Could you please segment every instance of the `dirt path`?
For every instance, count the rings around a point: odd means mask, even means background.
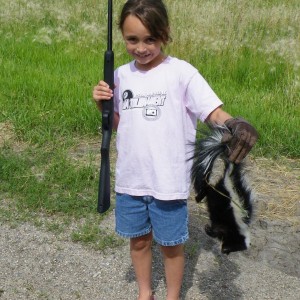
[[[5,224],[1,224],[0,243],[0,300],[35,299],[121,299],[135,299],[136,293],[136,286],[128,252],[128,244],[106,253],[98,252],[65,240],[61,240],[49,232],[41,231],[29,224],[24,224],[16,228],[12,228]],[[182,299],[258,299],[289,299],[298,300],[300,294],[299,245],[293,244],[286,245],[287,236],[291,242],[291,234],[298,243],[300,229],[293,226],[285,228],[282,224],[264,221],[258,221],[254,224],[253,237],[253,245],[248,253],[235,253],[225,256],[220,254],[218,243],[208,237],[203,233],[202,226],[205,221],[199,218],[199,207],[191,203],[190,212],[190,227],[191,237],[187,245],[186,271],[183,287]],[[165,299],[165,285],[163,275],[163,267],[158,248],[154,245],[153,286],[159,299]],[[113,230],[114,217],[112,213],[102,225],[109,230]]]

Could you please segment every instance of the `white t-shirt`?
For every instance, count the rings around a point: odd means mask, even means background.
[[[197,70],[187,62],[169,56],[164,62],[149,71],[141,71],[136,68],[134,62],[119,67],[115,72],[115,83],[116,87],[114,93],[115,111],[119,113],[120,117],[117,133],[117,147],[118,155],[116,167],[116,175],[115,192],[136,196],[149,195],[161,200],[188,199],[190,187],[190,170],[192,161],[188,159],[192,156],[198,118],[203,122],[213,110],[223,104]]]

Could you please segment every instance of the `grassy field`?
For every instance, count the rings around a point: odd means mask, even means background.
[[[84,140],[100,142],[98,131],[101,119],[91,96],[93,87],[103,75],[103,53],[106,47],[106,1],[87,0],[78,2],[69,0],[14,0],[8,1],[0,0],[0,120],[2,135],[0,162],[0,173],[1,219],[13,220],[33,220],[56,230],[80,218],[85,220],[72,234],[74,240],[88,242],[93,241],[97,248],[104,248],[107,242],[120,243],[111,236],[99,235],[98,223],[103,218],[95,213],[99,157],[87,148],[83,152],[85,163],[78,163],[72,152]],[[255,156],[275,158],[283,156],[290,158],[300,158],[300,92],[300,25],[299,4],[297,0],[281,1],[236,1],[166,0],[170,16],[173,42],[165,49],[166,53],[187,60],[198,68],[225,104],[225,109],[233,115],[241,115],[253,123],[260,133],[259,143],[253,152]],[[126,63],[130,59],[125,52],[121,35],[114,25],[114,47],[117,66]],[[124,1],[115,1],[114,24]]]

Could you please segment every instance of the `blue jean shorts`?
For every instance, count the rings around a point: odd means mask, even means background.
[[[187,201],[185,200],[164,201],[158,200],[151,196],[132,196],[125,194],[121,194],[117,193],[116,200],[116,207],[115,211],[116,219],[116,231],[121,237],[132,238],[139,237],[147,234],[152,231],[154,240],[159,244],[163,246],[173,246],[184,243],[189,238],[188,229],[188,218]]]

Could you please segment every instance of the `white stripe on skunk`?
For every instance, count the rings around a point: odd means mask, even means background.
[[[195,146],[194,160],[191,174],[196,194],[196,201],[199,202],[205,197],[210,220],[211,224],[205,226],[205,230],[208,235],[212,237],[217,238],[222,242],[221,251],[226,254],[236,251],[242,251],[248,249],[250,245],[250,241],[249,226],[253,216],[253,194],[246,178],[244,163],[237,164],[231,163],[226,155],[227,145],[221,142],[224,132],[229,130],[226,126],[217,126],[204,133],[204,137],[197,140]],[[212,173],[216,171],[215,163],[217,158],[221,158],[224,164],[224,169],[220,177],[214,185],[212,182],[213,178]]]

